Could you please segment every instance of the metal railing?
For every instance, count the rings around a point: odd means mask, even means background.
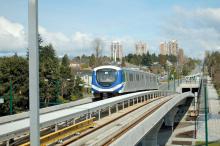
[[[67,109],[60,110],[48,113],[46,113],[40,116],[40,128],[44,128],[64,122],[72,120],[82,116],[87,116],[85,117],[90,118],[92,113],[99,113],[99,118],[100,116],[100,111],[104,110],[109,109],[114,106],[122,105],[124,108],[124,104],[129,102],[127,101],[134,101],[150,99],[155,98],[161,96],[168,96],[175,93],[176,92],[168,91],[163,91],[157,90],[155,91],[145,91],[137,93],[133,93],[125,95],[123,95],[96,102],[86,104],[74,107]],[[27,133],[29,129],[29,118],[25,118],[20,120],[13,122],[1,124],[0,127],[1,131],[0,132],[0,141],[6,141],[11,139],[15,137],[16,134],[18,136]]]
[[[41,137],[40,140],[40,145],[42,146],[46,146],[52,144],[57,143],[63,139],[67,137],[78,133],[86,130],[90,128],[95,126],[94,119],[95,118],[91,118],[73,125],[62,129],[57,131]],[[19,146],[30,146],[30,142],[28,142],[26,143]]]

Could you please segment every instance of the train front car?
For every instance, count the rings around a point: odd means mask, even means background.
[[[94,96],[93,101],[101,100],[107,98],[111,97],[118,94],[119,93],[123,90],[124,81],[123,72],[121,68],[120,67],[112,66],[99,66],[101,67],[94,68],[92,75],[92,92]]]

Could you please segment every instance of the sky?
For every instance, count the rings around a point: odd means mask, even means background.
[[[120,41],[123,46],[123,54],[135,53],[135,42],[140,41],[147,42],[150,53],[159,53],[159,45],[161,41],[177,40],[180,47],[184,49],[186,55],[195,58],[201,58],[206,50],[220,50],[220,0],[178,0],[180,1],[169,0],[109,0],[38,0],[39,4],[38,9],[39,15],[39,32],[44,41],[44,45],[51,43],[54,47],[58,56],[62,56],[67,53],[69,56],[88,55],[94,53],[93,44],[93,40],[97,38],[101,38],[104,44],[103,55],[110,55],[110,41]],[[16,52],[21,55],[25,55],[27,49],[28,11],[28,0],[0,0],[0,56],[10,55]]]

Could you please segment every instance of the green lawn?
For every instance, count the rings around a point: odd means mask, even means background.
[[[209,142],[208,146],[220,146],[220,141],[216,142]],[[205,146],[205,142],[198,141],[197,143],[196,141],[196,146]]]

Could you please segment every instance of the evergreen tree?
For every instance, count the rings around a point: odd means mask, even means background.
[[[44,46],[39,46],[40,62],[40,98],[42,103],[43,101],[46,106],[49,105],[50,102],[55,102],[56,100],[56,93],[57,91],[56,82],[59,78],[59,61],[57,57],[54,49],[52,45],[51,44]]]
[[[13,111],[15,114],[16,110],[18,112],[25,110],[28,110],[28,63],[26,59],[21,57],[18,57],[17,55],[13,55],[15,56],[9,57],[0,58],[0,97],[4,97],[5,102],[4,104],[0,104],[0,116],[9,114],[9,109],[10,109],[9,105],[10,99],[10,84],[12,84],[13,107]]]

